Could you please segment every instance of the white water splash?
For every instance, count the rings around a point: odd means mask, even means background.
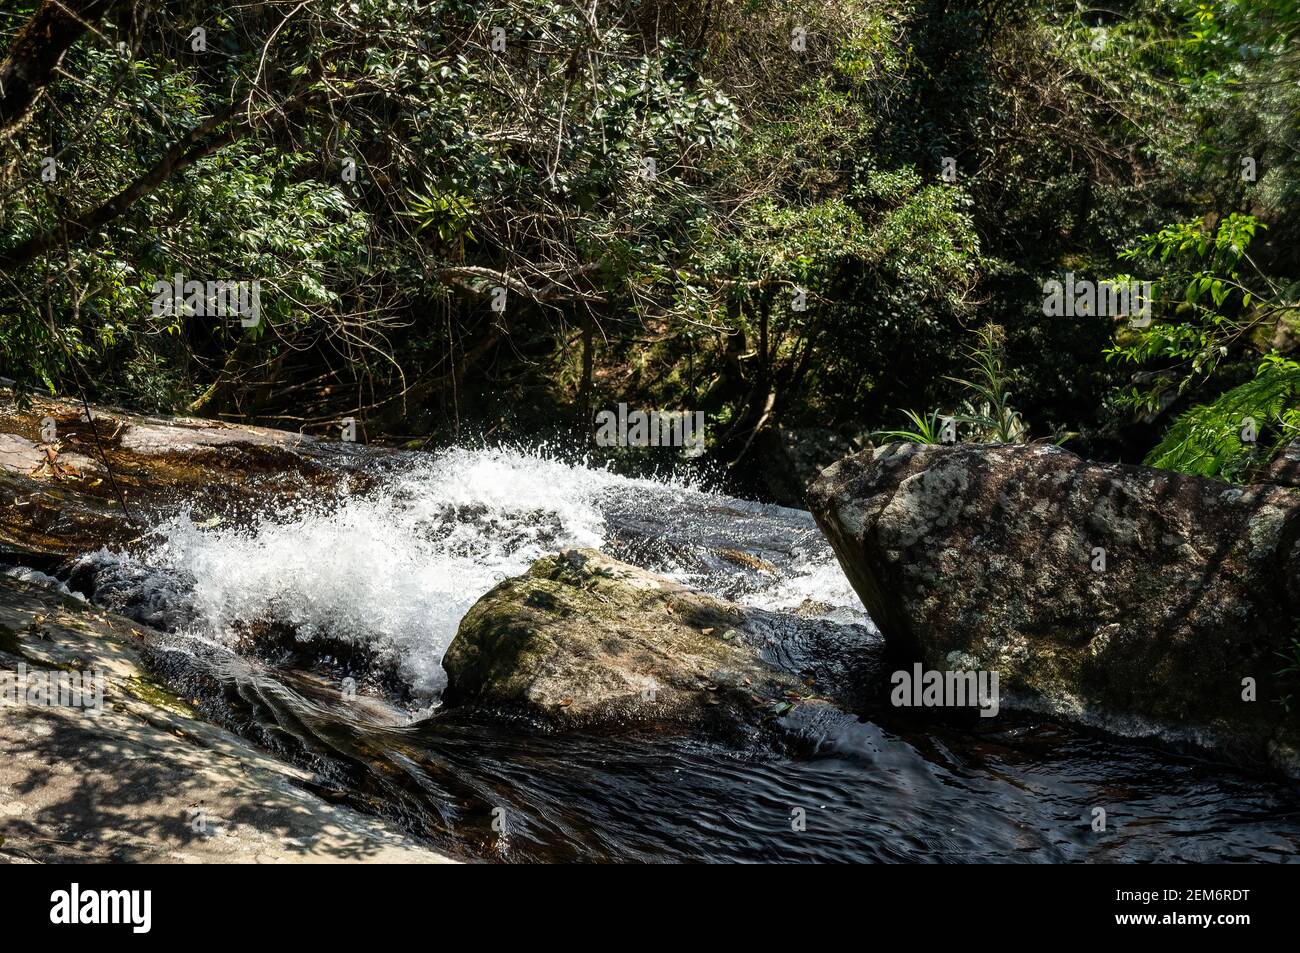
[[[372,654],[392,665],[418,698],[436,698],[446,681],[440,662],[468,608],[501,579],[524,572],[535,559],[567,547],[603,547],[611,538],[608,512],[635,513],[638,523],[661,526],[665,541],[682,534],[677,546],[648,568],[670,573],[701,588],[716,590],[731,580],[676,570],[710,528],[686,523],[709,520],[710,507],[759,519],[765,514],[793,513],[708,493],[681,482],[635,479],[519,451],[455,449],[433,458],[412,456],[410,466],[387,482],[384,490],[321,503],[286,506],[243,526],[199,525],[185,514],[157,527],[158,542],[142,556],[147,566],[166,575],[163,588],[188,587],[183,610],[167,619],[172,625],[222,642],[228,639],[235,623],[256,620],[288,624],[306,641],[317,636],[364,641]],[[809,599],[861,617],[861,608],[825,544],[816,536],[779,577],[750,590],[741,600],[762,608],[791,609]],[[137,603],[140,564],[127,556],[102,552],[93,558],[121,573],[130,570]],[[158,607],[147,596],[148,612],[158,616]],[[736,518],[722,518],[734,535]]]

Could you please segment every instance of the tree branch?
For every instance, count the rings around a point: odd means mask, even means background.
[[[0,142],[10,138],[26,121],[39,97],[52,80],[66,52],[88,30],[89,22],[99,18],[121,0],[45,0],[17,35],[4,62],[0,64]]]

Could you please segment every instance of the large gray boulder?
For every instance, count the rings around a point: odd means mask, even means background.
[[[1146,468],[1090,463],[1056,447],[892,444],[848,458],[828,468],[810,490],[811,507],[860,597],[893,649],[936,670],[979,669],[997,672],[1005,700],[1132,734],[1160,734],[1204,745],[1239,760],[1300,773],[1297,751],[1300,681],[1285,669],[1296,656],[1300,602],[1300,493],[1278,486],[1238,486]]]

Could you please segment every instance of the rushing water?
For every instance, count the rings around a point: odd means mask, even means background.
[[[808,513],[738,500],[681,481],[633,479],[527,452],[455,450],[436,456],[397,453],[363,463],[382,472],[377,489],[342,498],[278,505],[239,520],[177,511],[130,553],[88,553],[64,576],[71,588],[173,635],[151,655],[161,674],[204,701],[204,712],[316,771],[318,791],[394,817],[416,833],[469,856],[513,860],[871,860],[954,861],[1285,860],[1300,848],[1300,799],[1292,787],[1149,746],[1009,713],[973,725],[902,716],[877,692],[881,642]],[[767,613],[773,622],[768,657],[796,669],[862,684],[855,716],[798,708],[785,721],[785,741],[747,744],[626,732],[603,736],[555,734],[438,710],[444,653],[468,607],[503,577],[523,572],[536,557],[569,546],[590,546]],[[337,690],[340,677],[361,674],[362,698],[345,702]],[[1093,830],[1097,808],[1105,811],[1106,830]]]

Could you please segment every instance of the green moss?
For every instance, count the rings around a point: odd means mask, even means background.
[[[166,689],[153,679],[147,676],[134,675],[121,680],[121,684],[129,695],[151,706],[189,717],[196,717],[193,707]]]

